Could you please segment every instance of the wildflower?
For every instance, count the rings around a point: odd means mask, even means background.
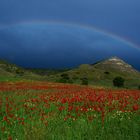
[[[69,118],[65,117],[64,120],[65,121]]]
[[[66,108],[64,106],[60,106],[58,109],[60,111],[62,111]]]
[[[65,104],[67,101],[64,97],[61,101],[62,104]]]
[[[134,111],[135,111],[139,110],[139,106],[140,105],[136,104],[132,106],[133,110]]]
[[[4,116],[3,119],[3,121],[8,121],[8,120],[7,116]]]
[[[12,140],[12,137],[10,136],[9,135],[8,140]]]
[[[68,109],[69,112],[73,110],[73,106],[69,106]]]

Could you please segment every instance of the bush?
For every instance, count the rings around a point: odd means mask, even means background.
[[[68,74],[67,73],[63,73],[62,75],[61,73],[61,78],[67,80],[69,80],[70,79]]]
[[[88,79],[86,78],[81,78],[82,83],[80,84],[84,85],[88,85]]]
[[[124,86],[124,82],[125,80],[121,77],[115,77],[113,81],[114,86],[119,87],[123,87]]]
[[[58,82],[63,83],[73,83],[73,81],[72,81],[67,73],[63,73],[62,75],[61,73],[61,77],[58,81]]]
[[[140,84],[138,87],[139,91],[140,89]]]
[[[108,75],[111,74],[107,71],[103,72]]]
[[[19,68],[16,69],[16,74],[20,76],[23,76],[24,72],[25,71]]]

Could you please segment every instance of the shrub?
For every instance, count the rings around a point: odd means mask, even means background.
[[[81,84],[84,85],[88,85],[88,80],[85,76],[84,78],[81,78],[81,82],[82,80]]]
[[[107,71],[103,72],[108,75],[111,74]]]
[[[138,87],[139,91],[140,89],[140,84]]]
[[[61,77],[58,81],[58,82],[63,83],[73,83],[73,81],[72,81],[67,73],[63,73],[62,75],[61,73]]]
[[[119,87],[123,87],[124,86],[124,82],[125,80],[121,77],[115,77],[113,81],[114,86]]]
[[[62,75],[61,73],[61,78],[67,80],[69,80],[70,79],[68,74],[67,73],[63,73]]]
[[[24,74],[24,70],[23,70],[19,68],[16,69],[16,74],[20,76],[22,76]]]

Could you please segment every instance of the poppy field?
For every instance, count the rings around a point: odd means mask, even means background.
[[[65,140],[107,140],[140,140],[140,90],[109,89],[98,89],[86,86],[75,85],[69,84],[53,83],[45,82],[4,82],[0,84],[0,139],[3,140]]]

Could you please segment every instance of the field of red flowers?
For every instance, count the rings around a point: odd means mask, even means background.
[[[127,139],[140,140],[140,90],[122,90],[100,89],[94,89],[90,87],[74,85],[63,84],[42,82],[4,82],[0,84],[0,136],[1,140],[60,140],[92,140],[97,139],[118,140]]]

